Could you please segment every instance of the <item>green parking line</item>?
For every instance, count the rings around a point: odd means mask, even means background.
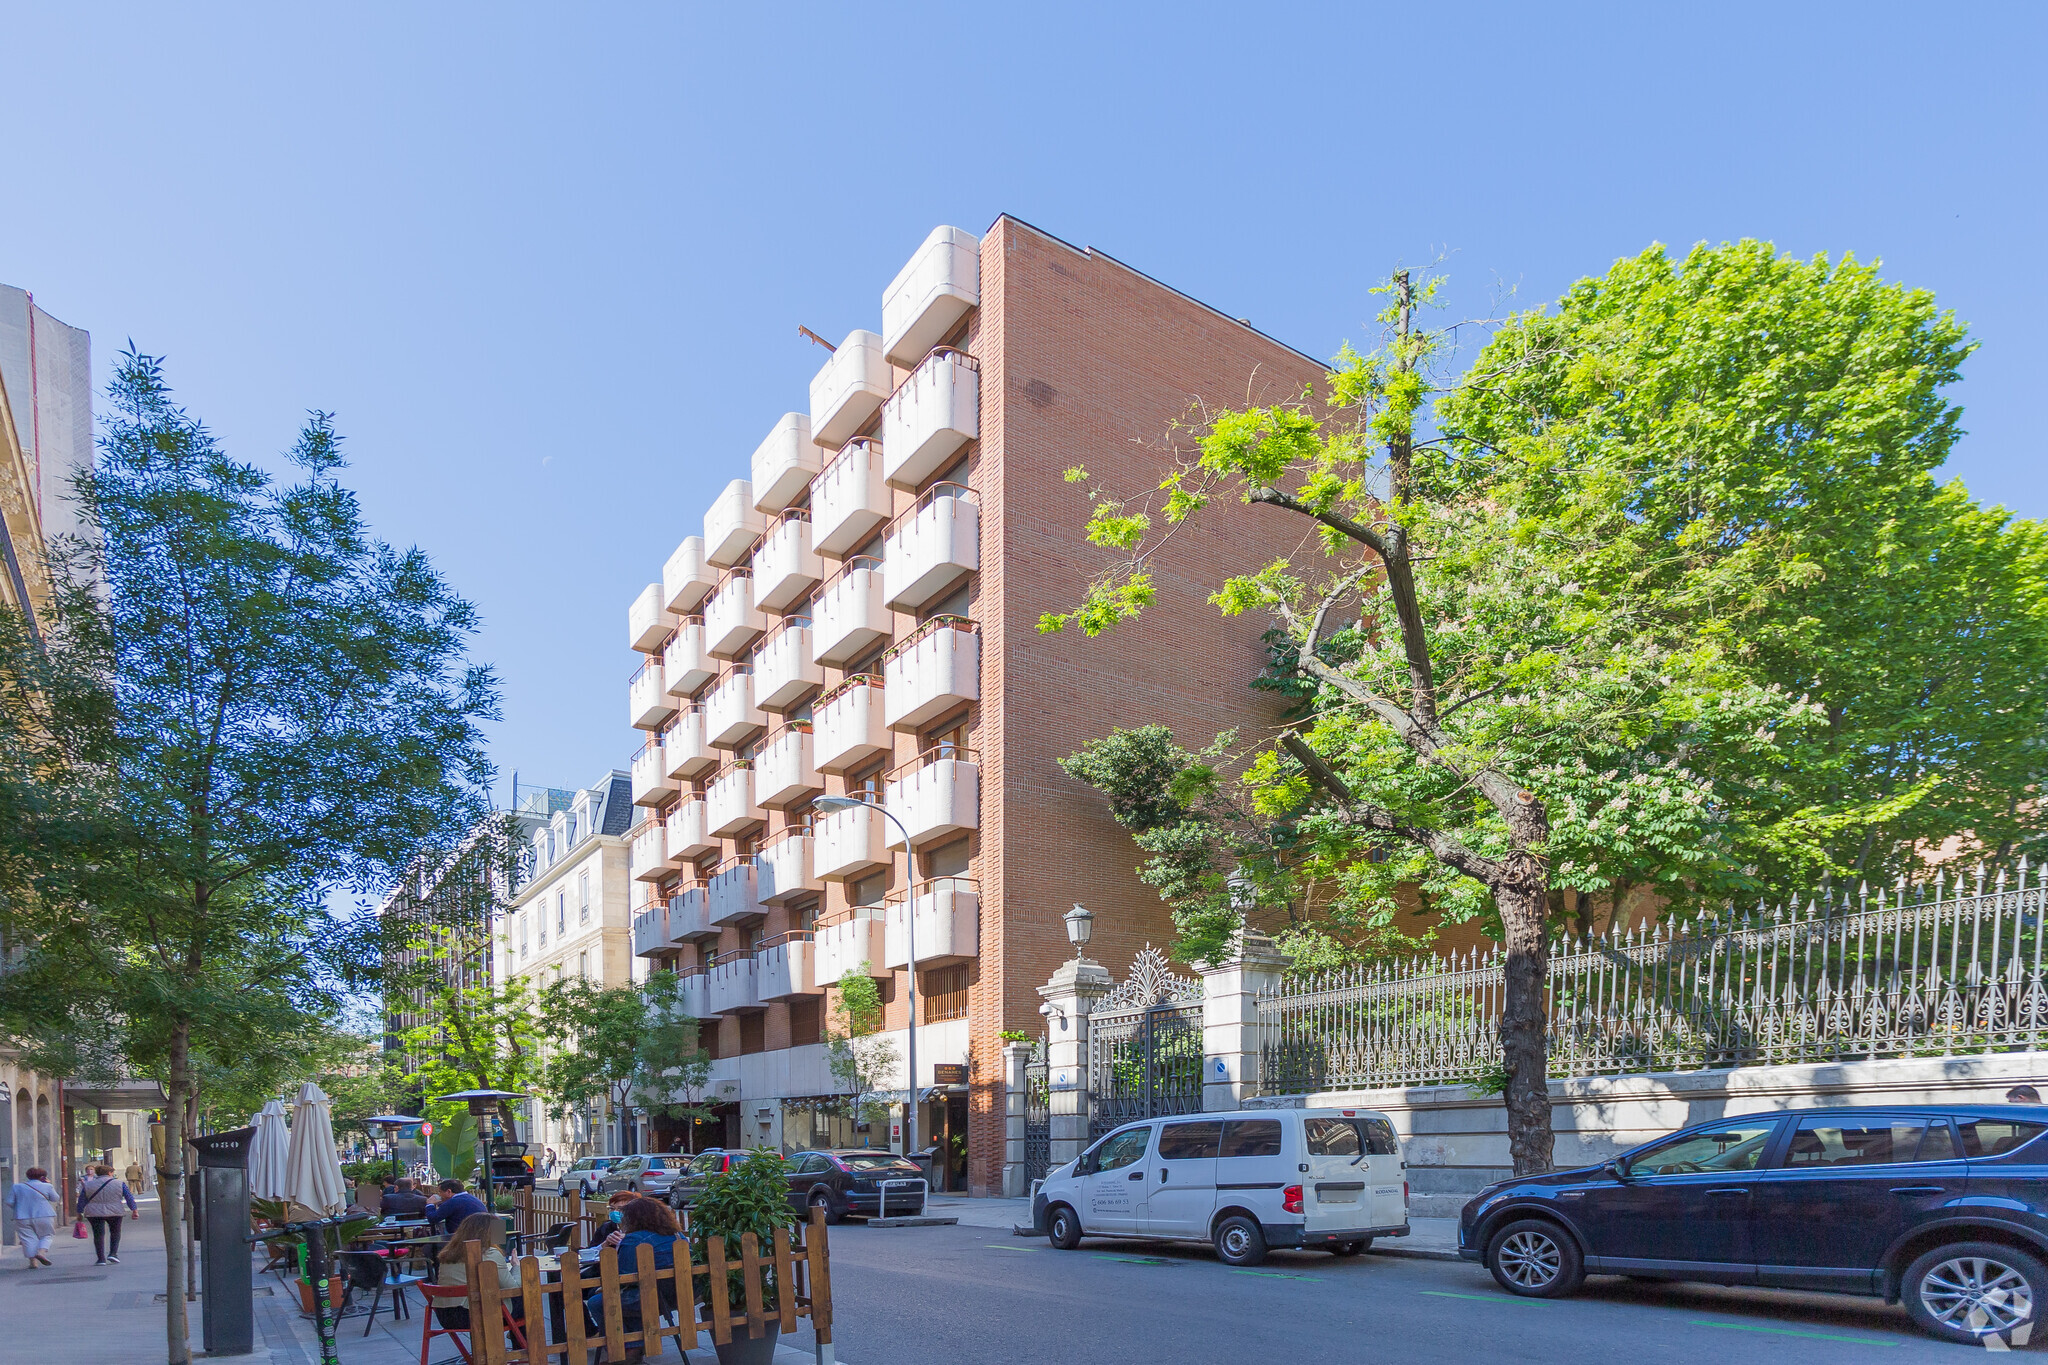
[[[1802,1330],[1771,1327],[1752,1324],[1698,1320],[1687,1323],[1691,1325],[1845,1342],[1861,1345],[1897,1347],[1903,1344],[1901,1341],[1855,1337]]]
[[[1417,1291],[1423,1295],[1439,1297],[1447,1297],[1495,1303],[1525,1304],[1530,1305],[1551,1302],[1546,1300],[1530,1299],[1507,1295],[1465,1294],[1442,1291]]]
[[[1033,1246],[1024,1246],[1009,1244],[985,1244],[985,1249],[992,1249],[1022,1252],[1034,1252],[1044,1250],[1044,1248]]]
[[[1098,1259],[1105,1259],[1123,1263],[1153,1266],[1173,1266],[1181,1263],[1161,1258],[1151,1257],[1125,1257],[1099,1253],[1094,1253],[1091,1258]]]
[[[1324,1277],[1303,1275],[1280,1272],[1265,1272],[1243,1269],[1239,1269],[1232,1272],[1241,1275],[1252,1275],[1273,1278],[1282,1278],[1320,1282]]]

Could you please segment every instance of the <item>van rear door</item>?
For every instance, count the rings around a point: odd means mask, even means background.
[[[1375,1114],[1358,1116],[1368,1153],[1366,1165],[1371,1167],[1370,1186],[1374,1226],[1394,1227],[1407,1225],[1408,1218],[1405,1170],[1398,1139],[1390,1121],[1383,1116]]]
[[[1304,1196],[1305,1230],[1308,1234],[1361,1229],[1378,1225],[1373,1200],[1373,1176],[1364,1125],[1357,1118],[1313,1116],[1302,1119],[1306,1170]]]

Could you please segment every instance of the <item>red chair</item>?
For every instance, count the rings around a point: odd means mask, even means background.
[[[463,1362],[473,1365],[468,1326],[453,1328],[440,1326],[437,1309],[462,1309],[467,1316],[469,1290],[466,1286],[423,1283],[417,1286],[425,1298],[426,1311],[422,1313],[423,1330],[419,1365],[428,1365],[429,1343],[437,1335],[451,1338]]]

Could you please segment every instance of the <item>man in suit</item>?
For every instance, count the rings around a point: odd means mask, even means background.
[[[410,1178],[402,1178],[397,1181],[396,1188],[383,1195],[382,1210],[384,1215],[407,1219],[419,1218],[425,1215],[428,1205],[427,1199],[417,1190],[415,1181]]]

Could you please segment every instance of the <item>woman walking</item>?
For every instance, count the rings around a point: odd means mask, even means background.
[[[14,1218],[20,1243],[31,1268],[53,1264],[45,1254],[54,1240],[56,1216],[57,1192],[47,1179],[47,1170],[32,1166],[26,1173],[26,1178],[11,1187],[9,1195],[10,1210]]]
[[[139,1219],[140,1215],[134,1195],[127,1182],[116,1177],[110,1164],[101,1163],[93,1167],[90,1173],[81,1179],[78,1194],[79,1215],[90,1222],[98,1265],[118,1264],[123,1215]]]

